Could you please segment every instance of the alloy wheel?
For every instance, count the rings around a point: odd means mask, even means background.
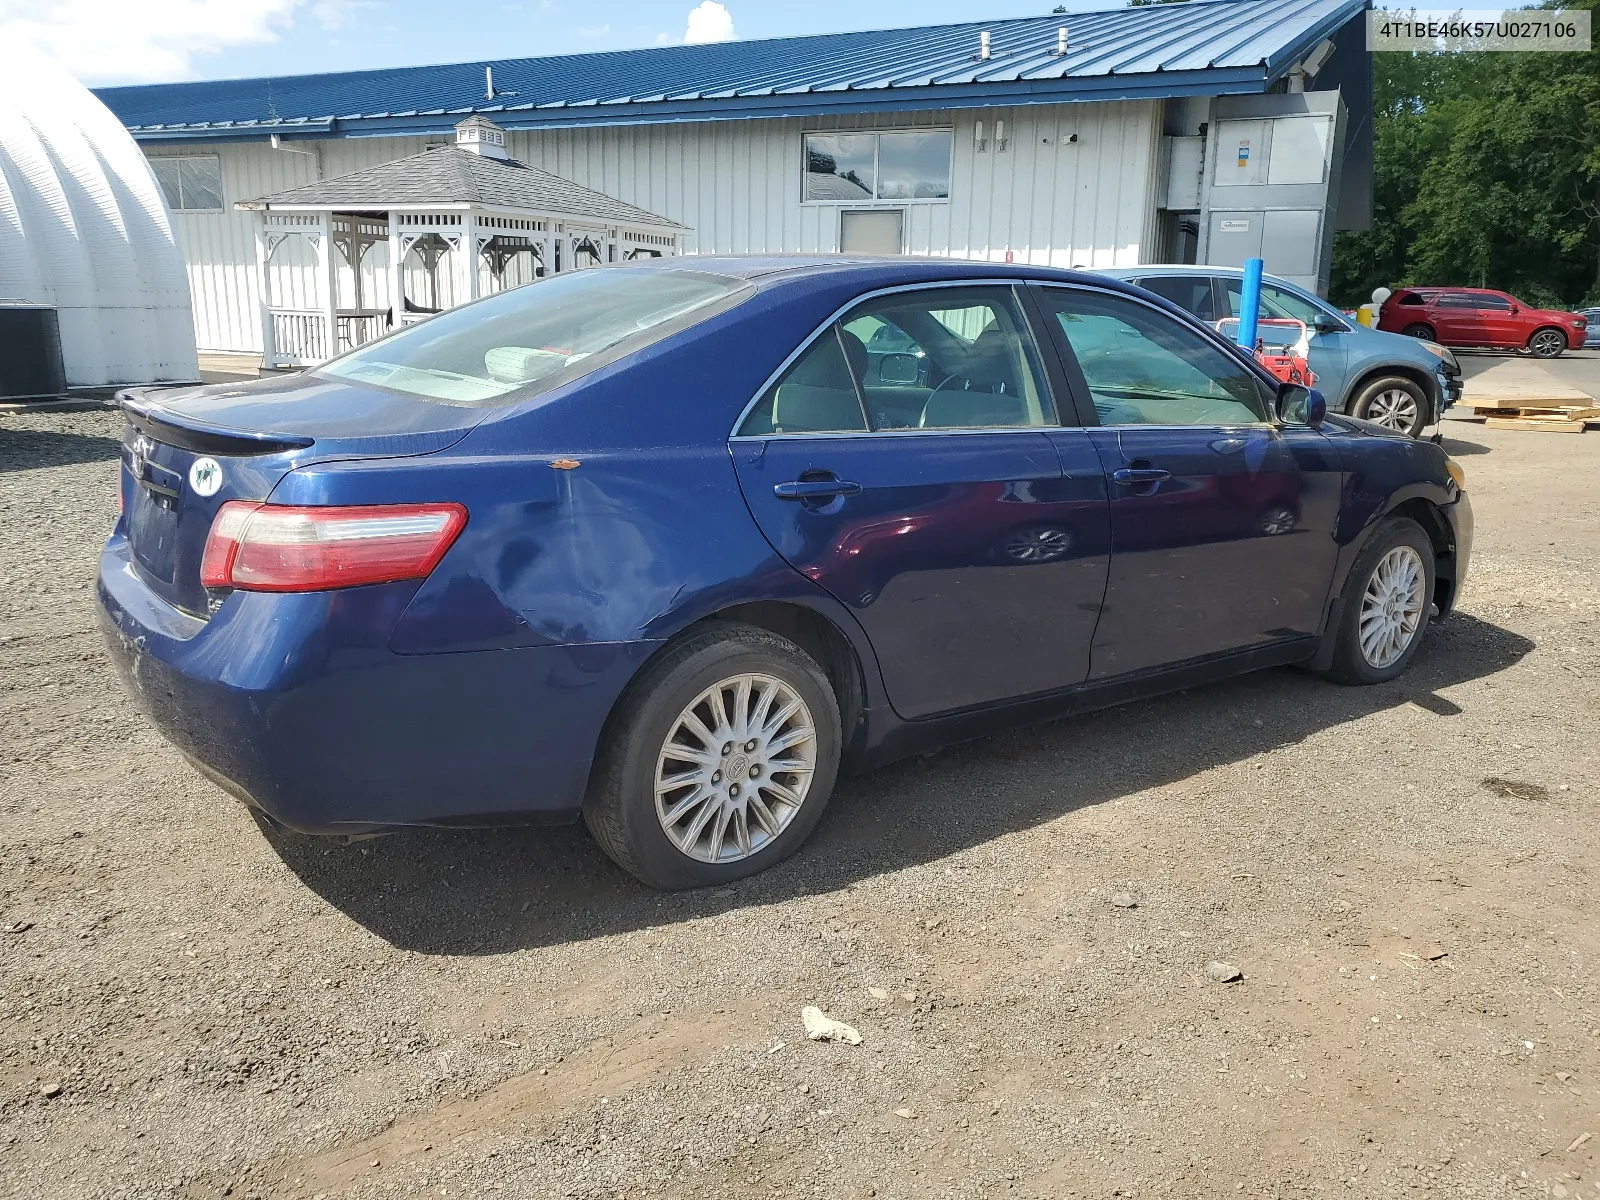
[[[1362,598],[1359,616],[1358,633],[1362,656],[1371,667],[1381,670],[1393,665],[1408,649],[1420,625],[1426,590],[1425,570],[1421,556],[1412,546],[1402,545],[1393,548],[1383,555],[1369,579]]]
[[[1383,391],[1373,398],[1368,407],[1366,419],[1391,429],[1408,432],[1414,427],[1418,414],[1418,407],[1415,399],[1410,392],[1400,388],[1391,388]]]
[[[1565,339],[1558,333],[1551,330],[1544,330],[1535,335],[1530,346],[1531,351],[1538,357],[1555,357],[1565,346]]]
[[[664,832],[680,852],[704,863],[729,863],[746,859],[774,841],[798,814],[810,788],[817,761],[817,734],[811,711],[795,689],[775,676],[751,673],[728,677],[705,689],[687,705],[672,724],[658,757],[654,787],[656,814]]]

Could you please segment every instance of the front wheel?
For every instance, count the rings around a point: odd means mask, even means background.
[[[1435,560],[1432,545],[1425,531],[1413,520],[1398,517],[1388,519],[1375,530],[1352,568],[1342,594],[1337,641],[1328,677],[1345,684],[1377,684],[1393,679],[1405,670],[1426,632],[1434,596]]]
[[[650,887],[672,890],[726,883],[762,871],[798,850],[822,815],[837,777],[842,741],[839,705],[827,678],[816,662],[793,642],[756,627],[719,621],[692,635],[647,666],[613,714],[598,753],[584,807],[585,822],[605,853]]]
[[[1538,330],[1531,336],[1527,344],[1528,351],[1536,358],[1551,359],[1559,356],[1568,348],[1565,334],[1559,329],[1547,327]]]
[[[1425,394],[1420,386],[1408,378],[1395,376],[1379,378],[1366,385],[1355,398],[1351,408],[1352,415],[1416,437],[1420,436],[1428,421],[1429,405]]]

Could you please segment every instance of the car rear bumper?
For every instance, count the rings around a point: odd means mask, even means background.
[[[235,592],[208,622],[166,606],[142,581],[119,533],[102,552],[98,585],[100,622],[113,661],[130,695],[164,735],[213,780],[289,828],[308,833],[356,833],[409,825],[468,825],[572,819],[578,814],[600,730],[617,696],[656,644],[643,642],[403,655],[388,650],[386,637],[416,589],[414,582],[290,596]]]

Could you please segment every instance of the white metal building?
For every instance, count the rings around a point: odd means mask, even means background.
[[[194,295],[196,337],[203,350],[263,352],[261,300],[287,307],[316,271],[314,259],[257,261],[262,212],[239,205],[388,163],[452,141],[455,124],[480,113],[504,130],[510,157],[678,224],[683,253],[900,253],[1099,267],[1180,257],[1200,207],[1173,210],[1167,198],[1195,190],[1170,178],[1174,138],[1202,139],[1216,98],[1336,88],[1349,108],[1343,174],[1329,177],[1340,227],[1361,227],[1368,220],[1370,75],[1359,24],[1365,0],[1195,0],[1191,3],[988,23],[345,74],[104,89],[100,94],[140,141],[172,198]]]
[[[196,380],[198,376],[184,263],[158,185],[133,139],[102,103],[63,70],[20,48],[0,46],[0,303],[53,311],[68,387]],[[7,346],[8,355],[38,349]]]

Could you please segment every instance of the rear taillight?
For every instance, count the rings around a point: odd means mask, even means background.
[[[439,561],[466,523],[467,512],[460,504],[422,504],[351,506],[280,506],[230,500],[217,511],[202,557],[201,582],[205,587],[280,592],[323,590],[425,577]]]

